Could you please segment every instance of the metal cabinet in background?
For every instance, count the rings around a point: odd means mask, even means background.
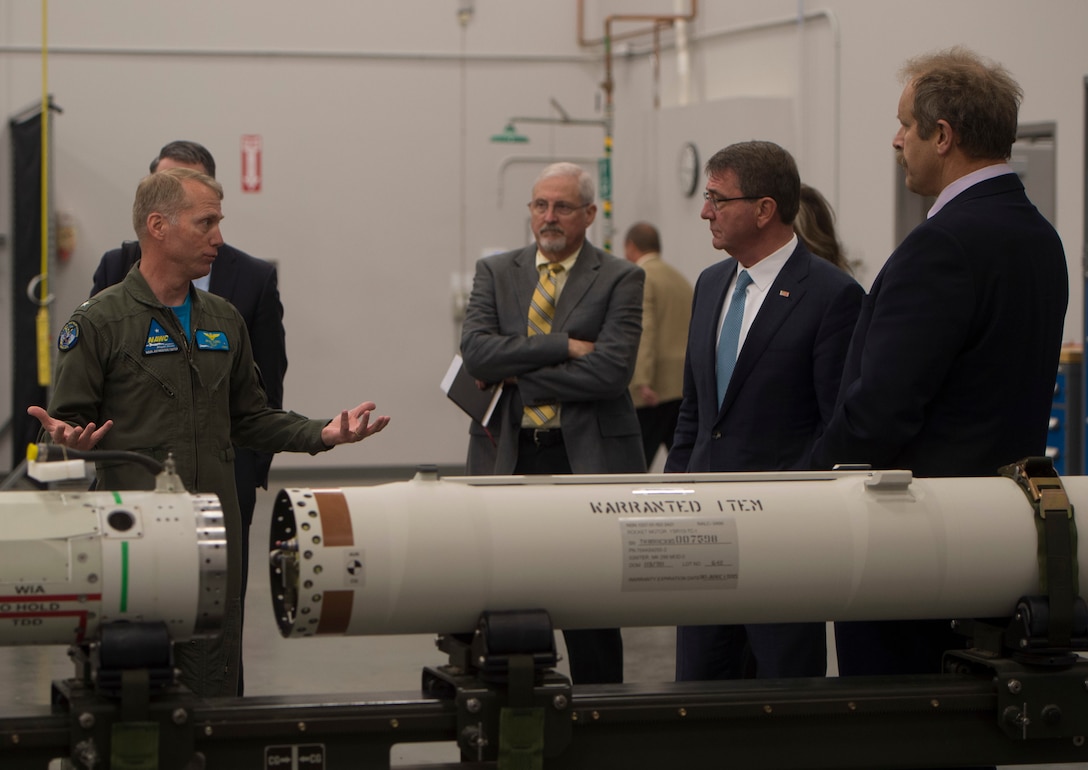
[[[1083,352],[1080,346],[1065,346],[1061,354],[1050,418],[1046,454],[1052,459],[1056,472],[1065,475],[1082,475],[1084,451],[1083,380]]]

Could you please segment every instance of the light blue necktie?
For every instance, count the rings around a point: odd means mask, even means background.
[[[740,333],[743,319],[747,287],[753,282],[747,271],[741,270],[738,275],[729,307],[726,313],[718,343],[716,367],[718,404],[721,405],[737,359]]]

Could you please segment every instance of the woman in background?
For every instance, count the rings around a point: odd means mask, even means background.
[[[823,258],[848,273],[852,273],[835,230],[835,216],[830,205],[820,192],[811,186],[801,183],[800,207],[794,222],[794,230],[811,252]]]

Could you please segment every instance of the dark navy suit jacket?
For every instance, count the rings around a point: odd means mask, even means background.
[[[741,348],[723,403],[717,404],[716,368],[718,323],[728,287],[737,269],[737,262],[730,257],[704,270],[696,284],[685,366],[684,393],[673,446],[666,463],[666,472],[710,472],[790,470],[804,469],[811,447],[832,413],[846,351],[864,293],[856,280],[799,244],[773,282]]]
[[[1054,229],[1029,201],[1016,174],[1006,174],[974,185],[956,196],[929,220],[915,228],[889,258],[873,284],[852,339],[835,413],[812,453],[816,468],[842,463],[867,463],[876,468],[906,469],[921,477],[995,475],[1001,466],[1044,453],[1068,298],[1068,273],[1063,247]],[[916,674],[940,672],[943,653],[965,644],[945,620],[835,623],[840,675]]]
[[[1068,295],[1068,270],[1059,235],[1028,199],[1017,175],[1008,174],[973,185],[945,205],[933,218],[915,228],[892,254],[872,285],[851,342],[836,411],[813,453],[814,468],[829,467],[836,463],[867,463],[877,468],[909,469],[917,476],[994,476],[1002,465],[1045,452]]]
[[[287,366],[282,306],[279,295],[277,269],[272,263],[256,258],[225,244],[219,248],[212,272],[209,286],[210,292],[228,300],[236,307],[246,324],[250,337],[253,353],[271,407],[283,408],[283,382]],[[121,281],[140,255],[138,242],[127,242],[123,248],[111,250],[104,254],[94,274],[92,296],[107,287]],[[266,486],[272,455],[237,447],[235,461],[237,486],[241,490]]]

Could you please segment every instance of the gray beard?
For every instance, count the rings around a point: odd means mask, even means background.
[[[563,253],[566,249],[569,241],[565,235],[547,234],[542,234],[540,238],[539,247],[542,253],[549,254],[554,254]]]

